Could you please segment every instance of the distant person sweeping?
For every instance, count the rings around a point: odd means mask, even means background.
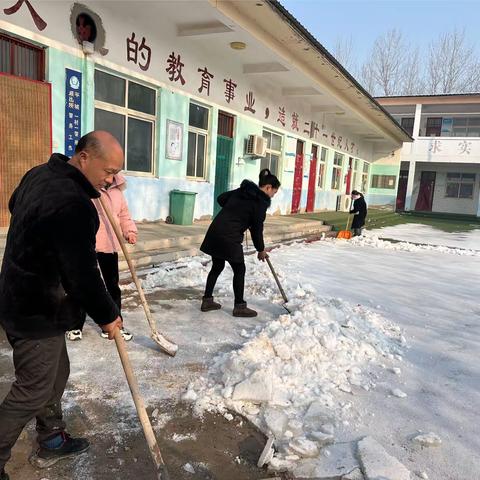
[[[365,220],[367,216],[367,205],[365,200],[363,194],[356,190],[352,190],[351,197],[353,201],[352,206],[350,210],[350,214],[354,216],[351,227],[353,231],[353,236],[360,236],[362,233],[362,229],[365,224]]]
[[[256,311],[247,307],[247,303],[244,299],[245,264],[242,244],[245,231],[250,230],[253,243],[258,253],[257,258],[263,262],[267,257],[263,237],[263,229],[267,210],[270,206],[271,200],[277,192],[280,186],[278,178],[267,169],[263,169],[259,174],[259,186],[248,180],[244,180],[238,189],[221,194],[217,200],[222,208],[211,224],[201,247],[201,251],[212,256],[212,267],[208,276],[204,295],[200,310],[204,312],[220,309],[222,305],[214,301],[213,296],[214,287],[218,278],[225,266],[225,261],[228,261],[233,271],[233,287],[235,299],[233,311],[233,316],[240,317],[253,317],[257,315]]]

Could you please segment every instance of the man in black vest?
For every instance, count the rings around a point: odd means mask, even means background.
[[[86,439],[70,437],[66,432],[62,415],[61,400],[69,374],[69,361],[65,343],[65,332],[77,324],[84,310],[112,339],[116,329],[123,327],[117,306],[106,290],[98,269],[95,251],[95,237],[99,224],[98,215],[91,199],[100,197],[99,189],[110,183],[123,166],[123,151],[116,139],[107,132],[95,131],[81,138],[71,159],[58,153],[52,155],[47,163],[36,167],[26,173],[10,199],[9,206],[11,218],[0,276],[0,322],[12,347],[16,379],[0,407],[0,480],[9,480],[3,468],[10,457],[12,448],[25,425],[35,416],[39,447],[34,458],[35,466],[42,468],[50,466],[59,460],[87,451],[89,444]]]

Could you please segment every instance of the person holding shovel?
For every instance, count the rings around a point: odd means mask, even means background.
[[[100,225],[96,237],[96,248],[98,264],[107,289],[118,308],[121,312],[121,293],[119,282],[118,252],[121,247],[113,229],[98,199],[92,199],[99,215]],[[137,228],[130,215],[125,197],[123,193],[126,187],[126,180],[120,173],[113,176],[113,182],[100,190],[102,200],[107,206],[119,225],[124,238],[130,244],[135,244],[137,240]],[[83,318],[77,328],[67,332],[66,336],[70,341],[82,340],[82,329],[85,319]],[[120,332],[125,341],[129,341],[133,338],[132,334],[123,327]],[[101,337],[108,339],[108,332],[102,331]]]
[[[351,227],[353,231],[353,236],[361,236],[362,232],[362,229],[365,224],[365,220],[367,215],[367,205],[365,200],[363,194],[356,190],[352,190],[351,197],[353,201],[350,211],[350,214],[353,215],[353,219]]]
[[[263,237],[263,228],[267,210],[270,206],[271,200],[275,195],[280,187],[280,180],[267,169],[263,169],[259,174],[259,186],[248,180],[244,180],[238,189],[222,193],[217,200],[222,208],[211,224],[200,249],[212,257],[212,267],[207,279],[206,286],[200,310],[204,312],[220,309],[222,305],[214,301],[213,296],[214,287],[218,278],[225,266],[227,260],[233,271],[233,287],[235,299],[232,315],[238,317],[254,317],[258,314],[255,310],[248,308],[244,298],[245,265],[242,244],[245,231],[250,230],[253,243],[258,253],[257,258],[263,262],[267,257]]]
[[[81,137],[71,159],[55,152],[46,164],[40,165],[27,172],[12,195],[9,204],[11,218],[0,276],[0,323],[13,350],[15,381],[0,406],[0,480],[9,480],[4,468],[11,455],[11,450],[26,424],[36,416],[38,449],[31,460],[36,467],[46,468],[60,460],[80,454],[89,448],[89,442],[82,438],[74,438],[65,432],[66,426],[62,415],[61,400],[69,375],[69,362],[65,340],[65,332],[78,322],[84,309],[112,340],[116,331],[123,327],[119,309],[107,291],[98,269],[95,248],[95,237],[99,225],[98,214],[91,200],[100,196],[99,192],[123,168],[123,150],[117,140],[108,132],[96,131]]]

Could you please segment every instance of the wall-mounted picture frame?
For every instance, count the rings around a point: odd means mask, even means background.
[[[166,124],[166,158],[173,160],[181,160],[183,151],[183,125],[184,124],[167,119]]]

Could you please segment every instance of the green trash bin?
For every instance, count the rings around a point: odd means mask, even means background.
[[[170,193],[170,213],[171,223],[181,225],[192,225],[194,216],[195,198],[197,192],[175,190],[171,190]]]

